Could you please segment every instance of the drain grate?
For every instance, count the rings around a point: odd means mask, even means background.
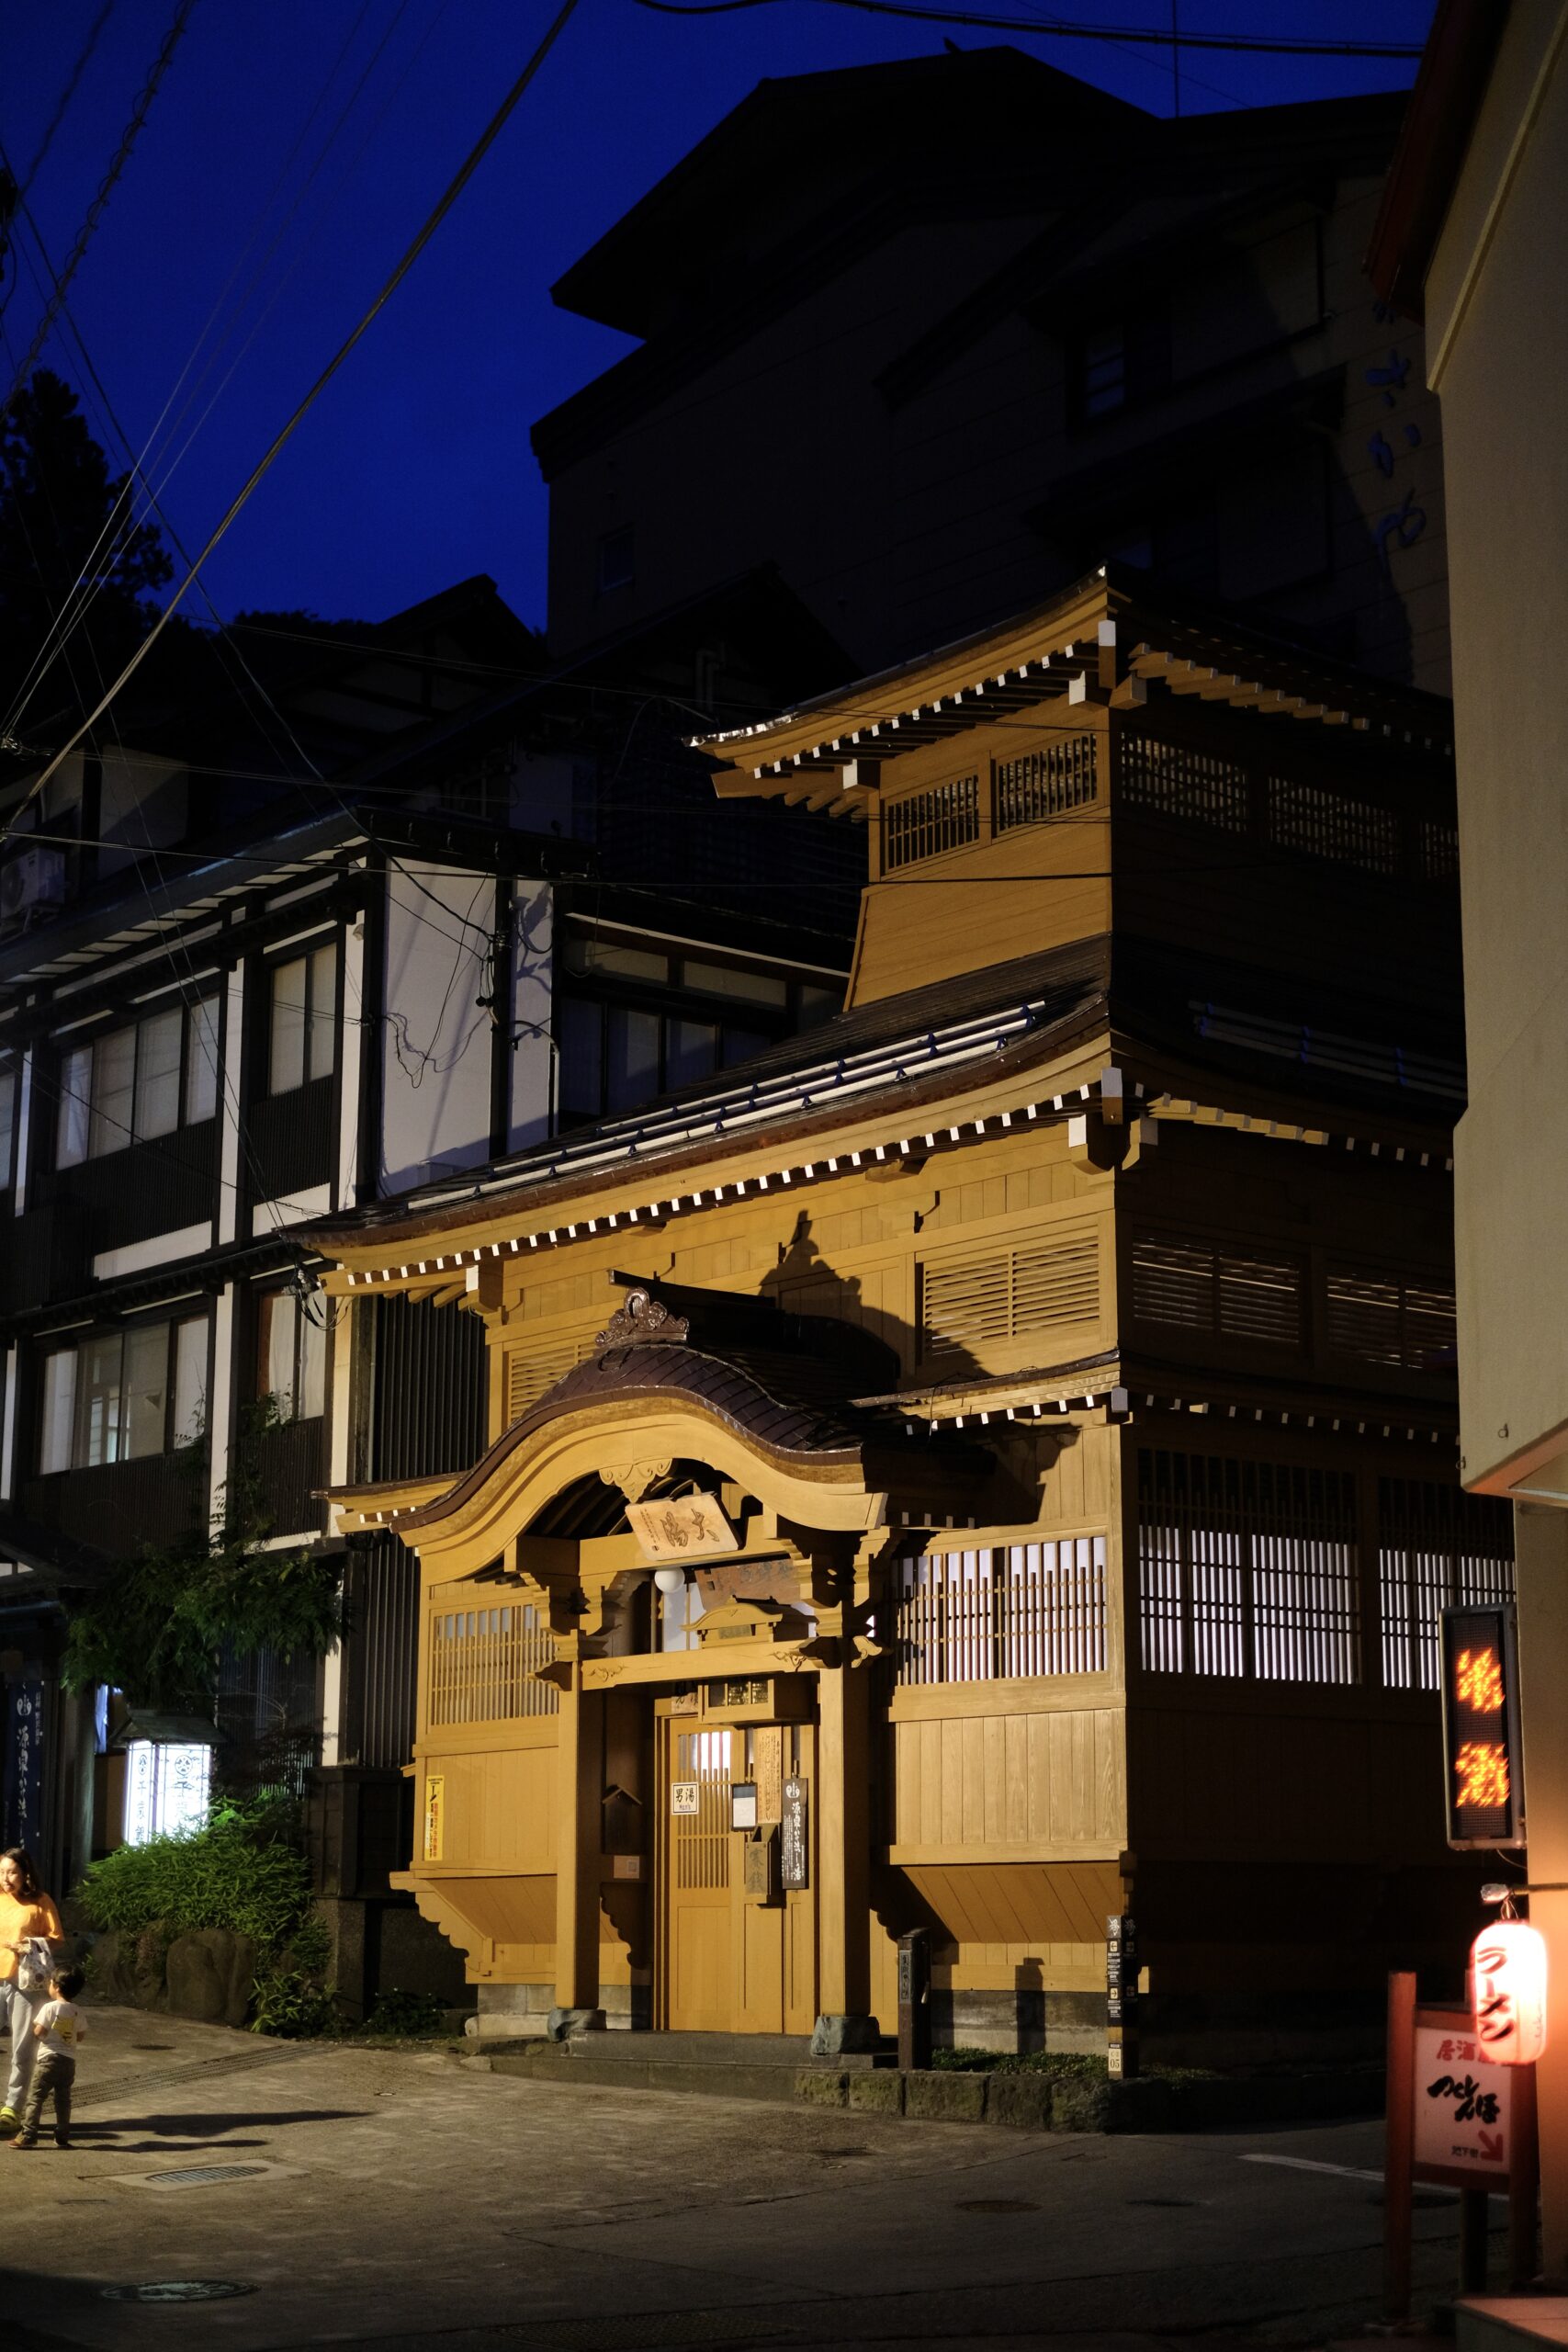
[[[104,2288],[99,2290],[100,2299],[117,2302],[164,2304],[209,2301],[246,2296],[256,2291],[250,2284],[215,2280],[164,2280]]]
[[[265,2177],[299,2178],[299,2168],[268,2161],[189,2165],[158,2171],[108,2176],[118,2187],[166,2191],[218,2187]]]

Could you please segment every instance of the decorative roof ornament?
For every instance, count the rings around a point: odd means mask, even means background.
[[[630,1291],[604,1330],[596,1334],[595,1350],[629,1345],[686,1342],[690,1334],[689,1319],[675,1314],[646,1288],[637,1287]]]

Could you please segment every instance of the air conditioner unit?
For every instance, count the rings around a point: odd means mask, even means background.
[[[33,845],[15,853],[0,868],[0,923],[9,927],[26,923],[37,915],[62,908],[66,895],[65,854],[58,848]]]

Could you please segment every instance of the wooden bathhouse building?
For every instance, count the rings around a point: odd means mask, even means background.
[[[339,1528],[397,1534],[421,1562],[415,1844],[404,1884],[466,1956],[487,2033],[616,2025],[803,2034],[845,2048],[893,2022],[897,1936],[931,1929],[939,2039],[1100,2045],[1108,1916],[1136,1917],[1149,2047],[1262,2052],[1316,2030],[1374,2034],[1385,1968],[1458,1964],[1478,1872],[1444,1848],[1435,1613],[1446,1600],[1510,1589],[1508,1518],[1457,1484],[1450,1144],[1463,1090],[1449,707],[1242,628],[1113,568],[1004,625],[705,746],[720,797],[780,796],[866,827],[871,867],[843,1014],[707,1082],[312,1233],[343,1298],[428,1297],[479,1317],[488,1347],[491,1446],[463,1475],[335,1491]]]

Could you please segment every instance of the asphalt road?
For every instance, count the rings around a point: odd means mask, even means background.
[[[1194,2334],[1224,2345],[1319,2346],[1356,2333],[1379,2307],[1381,2127],[1368,2122],[1163,2139],[1033,2135],[788,2106],[534,2084],[465,2067],[454,2054],[286,2044],[125,2011],[97,2010],[81,2069],[76,2146],[0,2155],[0,2342],[17,2346],[261,2352],[349,2343],[403,2352],[598,2352],[660,2346],[825,2347],[942,2346],[1132,2352]],[[1427,2305],[1450,2290],[1456,2259],[1456,2208],[1429,2191],[1417,2220],[1417,2282]],[[244,2291],[200,2302],[126,2301],[126,2290],[212,2280]]]

